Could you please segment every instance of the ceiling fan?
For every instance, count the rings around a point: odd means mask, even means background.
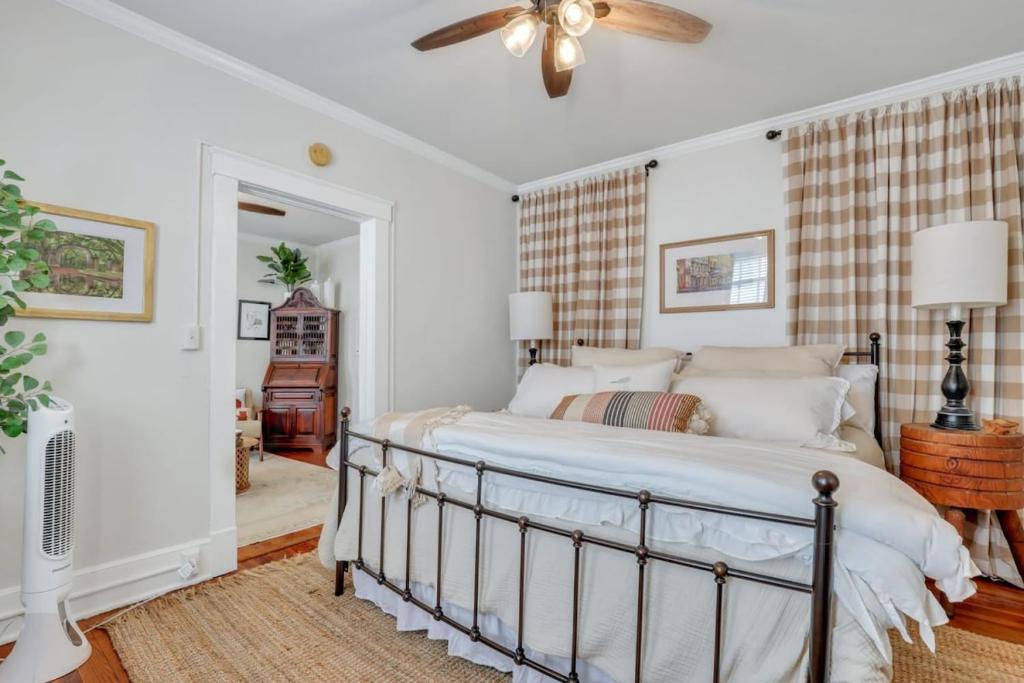
[[[696,43],[703,41],[712,28],[711,24],[687,12],[646,0],[533,0],[530,7],[513,6],[468,18],[432,32],[414,41],[411,45],[422,52],[462,42],[500,29],[501,41],[516,58],[525,55],[535,41],[540,25],[545,25],[541,56],[543,80],[549,97],[556,98],[566,95],[571,83],[573,69],[586,61],[579,39],[596,23],[603,27],[665,41]]]
[[[286,216],[286,211],[278,208],[247,201],[238,201],[238,209],[244,211],[266,215],[275,216]]]

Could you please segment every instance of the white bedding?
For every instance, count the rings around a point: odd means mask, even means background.
[[[919,621],[923,638],[932,645],[931,627],[946,622],[946,616],[924,585],[923,575],[932,576],[954,601],[973,594],[973,566],[954,529],[938,517],[933,508],[898,479],[849,455],[753,442],[473,412],[455,424],[439,427],[424,438],[423,447],[464,458],[571,480],[637,490],[710,503],[804,517],[813,516],[811,473],[827,468],[839,475],[836,586],[838,601],[832,680],[886,680],[890,672],[887,628],[903,628],[902,614]],[[811,530],[655,506],[649,520],[650,545],[659,549],[807,581]],[[728,586],[725,659],[731,680],[763,679],[770,663],[771,680],[798,680],[805,674],[808,597],[733,579]],[[712,589],[709,575],[653,564],[650,573],[645,680],[704,680],[710,663],[707,646]],[[588,545],[583,591],[585,630],[581,635],[581,656],[610,681],[632,679],[632,635],[626,625],[635,607],[635,559]],[[488,473],[484,490],[485,505],[634,544],[639,523],[637,504]],[[567,608],[545,617],[546,608],[564,602],[571,583],[571,550],[566,541],[531,532],[527,640],[536,651],[565,656],[568,643]],[[506,628],[515,625],[518,534],[512,525],[486,520],[484,554],[490,577],[482,589],[482,608]],[[472,515],[455,511],[446,515],[445,600],[467,609],[472,605]],[[413,581],[424,590],[432,587],[436,548],[436,505],[428,505],[414,515]],[[339,534],[331,514],[325,525],[320,554],[325,563],[355,558],[357,479],[351,476],[349,505]],[[404,567],[404,502],[391,499],[385,568],[390,577]],[[476,474],[464,468],[444,465],[437,475],[446,493],[471,501]],[[376,567],[378,505],[365,505],[364,559]],[[394,450],[396,466],[408,472],[407,458]],[[371,450],[364,449],[352,459],[371,464]],[[424,485],[433,486],[434,474],[428,470]],[[682,611],[674,597],[687,595]]]

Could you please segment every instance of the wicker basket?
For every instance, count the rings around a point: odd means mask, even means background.
[[[234,495],[238,496],[252,485],[249,480],[249,451],[253,445],[249,441],[256,440],[244,438],[241,433],[237,432],[234,435]]]

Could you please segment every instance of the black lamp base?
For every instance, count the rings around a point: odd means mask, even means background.
[[[962,368],[962,364],[965,358],[961,350],[966,346],[961,337],[964,321],[947,321],[950,338],[946,346],[950,351],[946,359],[950,364],[941,386],[946,403],[939,411],[931,426],[942,429],[973,431],[978,431],[979,428],[972,412],[964,403],[970,389],[970,384]]]
[[[535,365],[538,361],[538,349],[535,347],[531,347],[529,350],[530,359],[529,361],[529,365]]]
[[[931,424],[931,426],[942,429],[974,431],[981,430],[977,424],[973,413],[965,407],[958,410],[951,410],[946,406],[937,413],[935,420]]]

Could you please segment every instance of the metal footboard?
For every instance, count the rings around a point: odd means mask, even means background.
[[[708,572],[715,583],[715,605],[713,682],[720,683],[723,642],[723,603],[726,586],[730,580],[750,581],[810,595],[809,676],[811,683],[828,682],[831,654],[835,500],[832,495],[839,488],[839,480],[831,471],[817,471],[811,482],[816,491],[814,519],[706,504],[652,494],[647,490],[635,491],[571,482],[435,453],[350,431],[350,410],[341,410],[338,515],[338,525],[348,503],[348,479],[350,470],[359,476],[357,557],[353,566],[439,621],[512,659],[516,664],[529,667],[559,682],[578,681],[578,646],[581,591],[581,551],[587,543],[635,556],[637,566],[634,671],[634,682],[641,683],[644,628],[645,576],[649,563],[658,562]],[[350,436],[380,446],[386,468],[392,449],[475,470],[476,476],[475,502],[471,503],[417,486],[415,491],[435,501],[438,507],[437,558],[434,605],[430,605],[412,595],[410,574],[413,501],[407,501],[404,576],[400,583],[385,575],[386,498],[381,496],[379,564],[378,572],[367,566],[363,558],[364,501],[367,476],[375,476],[380,472],[348,461]],[[647,545],[647,521],[652,506],[660,505],[809,528],[814,532],[812,581],[807,583],[729,567],[725,562],[710,562],[652,550]],[[629,545],[576,530],[570,531],[491,509],[482,504],[483,480],[488,472],[637,502],[640,515],[640,527],[636,545]],[[573,548],[573,587],[570,671],[558,672],[526,655],[523,637],[526,582],[526,542],[528,533],[545,533],[564,538]],[[517,526],[519,534],[518,622],[516,646],[513,650],[484,636],[480,631],[481,525],[484,516]],[[467,512],[475,518],[475,537],[472,624],[463,624],[446,614],[442,608],[444,528],[445,511],[453,508]],[[335,595],[342,595],[349,562],[336,562]]]

